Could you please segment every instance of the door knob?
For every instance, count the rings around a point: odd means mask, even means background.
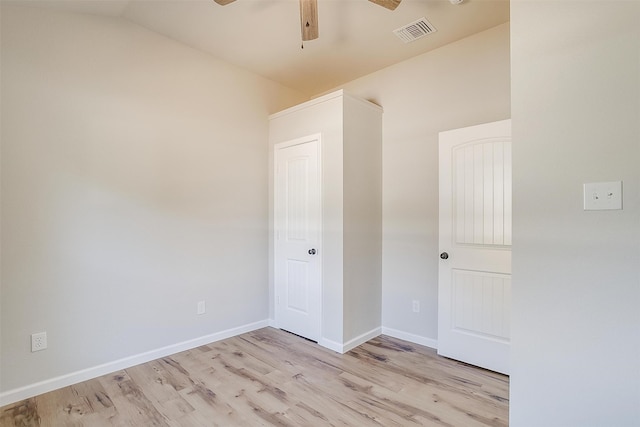
[[[316,249],[310,249],[308,252],[308,254],[313,255],[317,254],[316,253]]]
[[[443,252],[440,254],[440,258],[444,260],[448,259],[449,257],[448,253],[447,252]]]

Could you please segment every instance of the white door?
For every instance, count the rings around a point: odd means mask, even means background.
[[[279,328],[292,332],[317,342],[320,337],[321,311],[321,202],[320,134],[275,145],[275,272],[275,309],[276,323]]]
[[[511,120],[506,120],[439,133],[439,257],[438,352],[441,355],[505,374],[509,374],[511,274]]]

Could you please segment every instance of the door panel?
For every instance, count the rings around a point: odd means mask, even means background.
[[[452,151],[454,176],[451,191],[453,191],[455,240],[457,244],[511,245],[511,194],[510,179],[504,179],[511,176],[511,145],[510,141],[486,140],[454,147]]]
[[[453,313],[453,329],[457,331],[475,335],[481,338],[491,338],[508,342],[510,330],[510,312],[509,308],[511,279],[509,275],[453,269],[452,273]]]
[[[321,284],[320,227],[321,221],[320,194],[320,135],[314,135],[309,137],[276,145],[275,150],[275,168],[276,172],[275,205],[276,228],[275,233],[275,269],[276,323],[278,327],[316,341],[320,338],[321,294]]]
[[[440,133],[440,252],[449,255],[440,261],[439,274],[439,307],[438,350],[439,354],[499,372],[508,373],[510,320],[511,270],[511,152],[510,121],[508,120]]]

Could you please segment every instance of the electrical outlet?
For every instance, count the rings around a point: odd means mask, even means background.
[[[200,315],[205,314],[206,310],[206,308],[205,301],[199,301],[197,304],[197,314]]]
[[[420,311],[420,301],[418,300],[413,300],[412,304],[412,308],[414,313],[419,313]]]
[[[47,337],[46,332],[42,332],[38,333],[35,333],[31,335],[31,352],[35,352],[39,351],[44,350],[47,348]]]

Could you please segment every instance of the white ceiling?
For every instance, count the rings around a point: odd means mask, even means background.
[[[319,94],[346,82],[508,21],[509,17],[509,0],[464,0],[463,4],[453,5],[447,0],[404,0],[394,12],[364,0],[318,0],[320,38],[301,45],[298,0],[238,0],[226,6],[220,6],[212,0],[18,0],[20,4],[61,9],[73,12],[118,16],[188,45],[210,53],[216,57],[309,95]],[[406,45],[391,32],[396,29],[425,16],[438,31]]]

